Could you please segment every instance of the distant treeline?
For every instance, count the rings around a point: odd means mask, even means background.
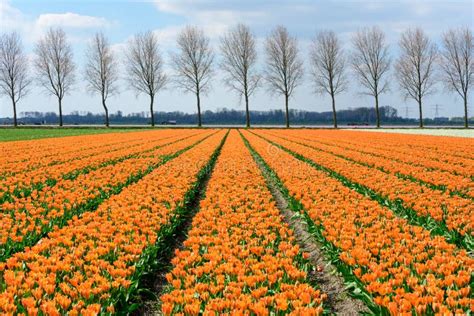
[[[214,111],[203,111],[202,116],[203,125],[245,125],[245,111],[224,108]],[[375,108],[361,107],[337,111],[338,120],[343,125],[374,125],[376,121]],[[320,112],[297,110],[289,110],[291,125],[331,125],[333,121],[332,111]],[[193,125],[197,123],[197,114],[192,114],[177,111],[173,112],[154,112],[157,124]],[[250,111],[250,119],[252,124],[261,125],[285,125],[285,112],[281,110],[270,110],[268,111]],[[58,120],[57,114],[53,112],[21,112],[19,124],[35,125],[56,124]],[[65,124],[73,125],[94,124],[104,124],[104,114],[95,114],[88,112],[73,112],[63,116]],[[111,124],[145,125],[150,123],[149,112],[132,113],[125,115],[120,111],[110,115]],[[381,121],[385,124],[394,125],[414,125],[419,122],[415,119],[408,119],[398,116],[396,108],[384,106],[380,108]],[[442,125],[463,125],[463,118],[449,118],[441,117],[434,119],[424,119],[425,124]],[[1,124],[12,124],[12,118],[0,118]]]

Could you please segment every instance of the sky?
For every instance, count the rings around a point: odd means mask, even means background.
[[[119,60],[123,62],[123,54],[127,41],[136,33],[151,30],[158,35],[161,52],[166,63],[165,71],[171,75],[170,55],[175,49],[175,40],[180,30],[187,25],[199,26],[209,36],[216,55],[212,89],[201,101],[202,110],[214,110],[225,107],[241,110],[245,108],[242,99],[222,83],[222,73],[219,69],[219,42],[222,35],[236,23],[245,23],[251,28],[257,39],[258,51],[258,71],[264,70],[264,40],[276,25],[285,25],[291,34],[297,37],[301,57],[305,65],[305,71],[309,68],[308,52],[311,41],[318,30],[334,30],[340,38],[349,56],[351,47],[351,38],[358,29],[377,25],[386,33],[392,60],[397,60],[399,35],[409,27],[422,27],[432,40],[439,44],[443,32],[451,28],[466,26],[474,28],[474,5],[472,0],[377,0],[315,0],[311,1],[297,0],[255,1],[247,0],[162,0],[150,1],[112,0],[62,0],[22,1],[0,0],[0,33],[16,31],[21,35],[26,55],[33,60],[35,44],[50,27],[63,27],[73,48],[76,67],[76,83],[70,93],[63,99],[63,113],[78,111],[103,112],[99,96],[87,91],[84,79],[85,49],[95,32],[102,31],[107,35]],[[463,116],[462,100],[456,95],[446,91],[442,84],[437,84],[435,93],[425,99],[424,115],[433,118],[438,104],[438,116]],[[121,111],[127,113],[147,111],[149,102],[147,96],[137,94],[127,86],[124,67],[120,67],[120,94],[109,99],[109,112]],[[303,81],[290,101],[290,108],[322,112],[332,110],[329,96],[315,94],[307,70]],[[166,90],[160,92],[156,98],[155,111],[181,111],[191,113],[197,112],[195,97],[169,85]],[[380,104],[394,106],[402,117],[418,117],[417,104],[412,100],[405,100],[392,70],[389,75],[390,91],[380,97]],[[18,112],[33,111],[58,111],[56,98],[48,95],[33,81],[29,94],[18,103]],[[349,68],[347,72],[350,79],[349,89],[337,97],[337,109],[343,109],[374,105],[373,98],[365,96]],[[250,109],[255,110],[284,109],[284,100],[282,96],[271,94],[264,85],[250,99]],[[12,107],[8,98],[0,95],[0,117],[12,117]],[[474,112],[474,105],[471,100],[470,111]]]

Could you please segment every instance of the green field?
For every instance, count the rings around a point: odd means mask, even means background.
[[[109,133],[117,133],[139,131],[147,130],[149,128],[112,128],[108,129],[104,128],[70,127],[64,128],[0,128],[0,142],[38,139],[43,138],[60,137],[81,135]],[[474,138],[474,130],[470,129],[432,129],[428,128],[422,129],[391,129],[353,129],[359,131],[396,133],[415,134],[425,135],[448,136]]]
[[[130,129],[132,128],[125,129],[115,128],[111,129],[99,128],[16,128],[18,129],[10,128],[0,128],[0,142],[10,141],[25,140],[29,140],[43,138],[59,137],[92,134],[112,133],[123,132],[130,132],[140,130],[144,129]]]

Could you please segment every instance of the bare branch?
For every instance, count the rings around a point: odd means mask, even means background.
[[[103,33],[96,33],[89,45],[86,52],[86,56],[85,79],[88,84],[88,89],[93,93],[99,93],[105,101],[109,96],[119,92],[117,84],[118,77],[118,63],[112,51],[108,40]]]
[[[39,40],[35,48],[36,56],[35,65],[39,83],[50,93],[61,99],[68,93],[74,82],[74,76],[75,66],[73,59],[72,49],[67,40],[65,32],[59,28],[55,29],[51,28],[43,38]]]
[[[418,102],[421,102],[423,97],[434,92],[434,87],[435,81],[433,77],[435,63],[437,56],[437,48],[420,28],[410,29],[401,35],[400,44],[401,54],[396,64],[396,70],[398,79],[401,86],[405,91],[405,98],[412,98]]]
[[[60,125],[62,125],[62,111],[61,102],[63,98],[70,90],[74,82],[74,77],[75,65],[73,61],[73,56],[72,49],[67,40],[65,32],[60,28],[51,28],[44,37],[40,39],[35,48],[36,55],[35,66],[39,84],[49,93],[58,97],[60,120]]]
[[[347,80],[345,74],[345,57],[340,43],[335,33],[331,31],[320,31],[313,40],[310,49],[311,76],[315,87],[315,91],[320,94],[327,93],[333,96],[338,94],[347,88]]]
[[[258,86],[261,78],[261,76],[255,72],[255,67],[257,60],[257,53],[255,43],[255,38],[248,27],[242,24],[238,24],[238,25],[225,34],[221,41],[221,50],[223,57],[221,67],[224,71],[226,73],[225,84],[242,95],[250,96]]]
[[[209,38],[207,38],[202,30],[192,26],[186,26],[179,34],[177,40],[178,52],[172,55],[172,63],[175,73],[174,81],[176,85],[184,91],[194,93],[197,99],[198,117],[198,125],[201,126],[200,94],[209,91],[211,85],[210,81],[213,75],[213,68],[214,54],[209,42]]]
[[[5,34],[0,37],[0,93],[10,97],[12,102],[14,117],[14,124],[17,125],[16,104],[20,99],[28,93],[28,87],[31,82],[30,78],[28,76],[28,61],[23,51],[22,43],[19,35],[15,32],[9,34]]]
[[[214,54],[209,43],[209,38],[205,36],[202,30],[192,26],[187,26],[179,33],[177,41],[178,53],[172,55],[172,62],[175,72],[175,83],[185,91],[195,93],[202,93],[208,91],[210,87],[210,80],[213,74],[212,66],[214,58]]]
[[[375,102],[377,121],[377,127],[380,127],[379,101],[378,99],[380,94],[388,91],[388,81],[385,75],[389,70],[390,64],[389,48],[385,40],[385,34],[377,27],[371,28],[365,28],[357,32],[352,40],[353,50],[351,53],[351,62],[353,70],[359,82],[364,88],[364,93],[375,97]]]
[[[378,27],[373,27],[371,28],[365,28],[357,32],[352,39],[353,51],[351,51],[351,62],[353,70],[360,83],[365,89],[367,94],[375,97],[387,91],[388,87],[388,82],[384,75],[389,71],[391,62],[389,54],[389,46],[386,44],[385,35]]]
[[[275,93],[285,96],[286,127],[289,127],[289,99],[293,94],[296,87],[301,84],[303,76],[303,64],[299,56],[298,44],[296,38],[290,36],[287,29],[282,26],[277,26],[266,40],[265,46],[266,56],[266,61],[265,78],[268,84],[268,89],[271,93]]]
[[[440,64],[443,71],[442,79],[445,86],[449,91],[455,92],[460,95],[464,102],[465,118],[465,127],[468,127],[468,113],[467,115],[468,94],[469,88],[473,85],[474,75],[474,40],[472,30],[467,27],[455,30],[450,30],[443,34],[442,44],[443,44],[440,56]]]
[[[153,32],[150,31],[137,34],[129,41],[126,53],[126,67],[128,75],[128,81],[130,86],[138,93],[144,93],[150,96],[150,103],[151,125],[154,126],[154,111],[153,107],[155,94],[159,91],[164,88],[167,83],[168,79],[163,70],[163,61],[159,49],[158,39]]]
[[[246,105],[247,126],[250,126],[249,117],[249,96],[256,90],[259,85],[262,77],[256,72],[255,68],[257,60],[257,54],[254,36],[247,25],[239,24],[225,34],[221,41],[221,50],[223,57],[221,67],[224,71],[226,76],[224,80],[225,84],[231,89],[235,90],[240,96],[244,96]]]
[[[336,111],[335,96],[347,88],[347,82],[345,72],[345,56],[339,41],[336,35],[333,31],[320,31],[313,40],[310,50],[311,74],[315,87],[315,91],[320,94],[327,93],[331,96],[332,102],[333,117],[334,127],[337,128],[337,116]]]
[[[302,82],[303,72],[303,64],[299,57],[298,43],[296,38],[290,36],[287,29],[282,26],[277,26],[266,40],[265,48],[266,52],[266,66],[265,77],[269,86],[269,90],[274,93],[278,93],[286,96],[291,97],[296,87]]]
[[[126,54],[126,68],[128,76],[128,81],[130,86],[139,93],[144,93],[152,97],[160,90],[165,87],[167,81],[167,77],[163,70],[163,60],[159,50],[159,46],[157,37],[153,32],[149,31],[148,32],[136,34],[128,43]]]
[[[435,44],[431,42],[421,28],[409,29],[402,34],[400,41],[401,54],[396,64],[396,69],[397,77],[401,87],[405,92],[405,98],[412,98],[418,102],[420,127],[423,127],[422,102],[423,98],[427,95],[434,92],[434,87],[435,81],[433,76],[435,63],[437,58],[437,48]]]
[[[109,96],[118,93],[118,88],[117,84],[118,78],[118,63],[112,51],[108,40],[103,33],[96,33],[92,41],[90,42],[86,52],[85,80],[87,80],[89,92],[101,94],[102,104],[106,113],[106,125],[109,126],[108,109],[106,105],[106,101]]]

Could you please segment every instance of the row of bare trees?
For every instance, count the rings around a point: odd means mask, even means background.
[[[435,68],[438,64],[442,71],[441,80],[448,90],[458,93],[463,100],[464,104],[465,127],[468,127],[468,90],[473,85],[474,75],[474,46],[472,30],[465,28],[450,30],[443,34],[441,51],[437,48],[436,44],[419,28],[405,30],[399,41],[400,55],[395,61],[395,76],[406,99],[411,98],[418,102],[420,127],[423,127],[422,103],[425,97],[434,92],[434,86],[437,81]],[[311,73],[318,92],[331,95],[334,115],[334,126],[337,127],[337,122],[335,106],[335,96],[346,89],[348,84],[345,68],[348,61],[356,77],[363,89],[363,93],[374,97],[377,121],[377,127],[380,127],[379,102],[380,95],[389,91],[389,73],[392,61],[385,35],[378,27],[360,29],[352,38],[352,50],[346,59],[342,46],[335,33],[331,31],[323,31],[317,34],[311,46]]]
[[[361,93],[374,97],[378,128],[380,127],[379,98],[389,90],[391,66],[405,98],[412,98],[419,104],[420,127],[423,127],[423,99],[433,91],[436,83],[441,80],[447,89],[460,95],[464,103],[465,127],[468,127],[468,93],[474,78],[474,43],[472,31],[469,27],[451,30],[443,34],[441,49],[432,41],[421,28],[412,28],[402,33],[399,43],[400,54],[396,60],[392,60],[385,34],[377,26],[358,30],[352,38],[352,48],[346,53],[338,36],[332,31],[319,31],[312,41],[309,54],[310,66],[309,73],[315,92],[331,96],[334,126],[337,127],[336,96],[349,88],[349,68],[362,87]],[[171,54],[170,63],[173,73],[169,75],[165,73],[164,62],[156,34],[152,32],[136,34],[126,45],[124,63],[128,85],[139,94],[147,94],[150,99],[151,124],[155,125],[154,108],[156,94],[170,83],[184,91],[195,94],[198,116],[198,126],[201,126],[201,96],[210,90],[215,71],[215,54],[208,37],[197,27],[187,26],[178,34],[175,52]],[[247,25],[238,24],[223,35],[220,41],[221,60],[220,65],[226,86],[244,98],[246,111],[246,126],[250,126],[249,99],[258,88],[265,84],[269,91],[283,96],[285,101],[286,126],[289,127],[289,101],[297,87],[303,82],[304,66],[296,37],[290,35],[285,27],[277,26],[265,40],[264,72],[258,72],[256,38]],[[37,83],[48,93],[57,97],[59,109],[59,123],[62,127],[62,100],[74,85],[76,66],[74,62],[72,49],[63,30],[57,27],[48,31],[35,46],[34,66]],[[97,33],[87,46],[84,78],[90,91],[100,95],[106,118],[106,125],[109,126],[107,98],[119,92],[119,60],[104,33]],[[15,126],[17,122],[16,107],[18,101],[25,96],[32,81],[28,71],[28,61],[22,47],[21,40],[17,33],[3,34],[0,40],[0,92],[12,99]],[[436,76],[438,67],[442,76]]]

